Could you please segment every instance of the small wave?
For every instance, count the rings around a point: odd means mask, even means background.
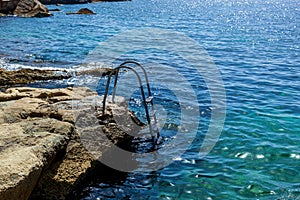
[[[104,63],[100,62],[90,62],[88,63],[83,63],[79,65],[76,65],[71,68],[71,70],[78,71],[82,71],[95,69],[100,68],[110,68],[113,66],[109,66]]]
[[[15,63],[15,59],[13,59],[6,57],[0,57],[0,68],[2,68],[6,70],[11,71],[23,69],[37,69],[50,70],[61,71],[65,71],[73,75],[74,76],[78,75],[76,74],[84,73],[84,75],[89,74],[83,72],[95,71],[97,69],[109,68],[103,63],[85,63],[78,65],[74,65],[71,67],[65,68],[67,67],[61,67],[55,66],[57,67],[45,66],[41,67],[41,66],[32,65],[28,65],[19,63]],[[91,76],[92,74],[92,73],[90,74]],[[14,62],[11,61],[13,60]]]
[[[41,67],[40,66],[28,65],[21,64],[17,63],[11,63],[9,58],[3,57],[4,58],[0,58],[0,68],[2,68],[9,71],[24,69],[41,69]],[[42,67],[43,70],[67,70],[66,68],[50,67]]]

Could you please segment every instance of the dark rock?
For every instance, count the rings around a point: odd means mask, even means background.
[[[13,14],[18,16],[21,17],[48,17],[53,15],[48,11],[48,10],[46,6],[41,3],[37,0],[20,0],[16,8],[13,13]]]
[[[100,68],[84,69],[78,70],[73,73],[65,70],[46,70],[32,69],[26,68],[18,70],[10,71],[0,68],[0,89],[2,85],[6,87],[14,85],[19,85],[31,83],[36,81],[57,80],[66,79],[71,78],[73,74],[77,76],[89,75],[93,76],[102,77],[106,76],[110,74],[112,70],[109,68]]]
[[[87,8],[83,8],[78,11],[76,12],[70,12],[66,13],[67,15],[74,14],[87,14],[88,15],[93,14],[97,14]]]
[[[19,0],[0,0],[0,14],[1,12],[4,17],[5,15],[3,14],[13,14],[13,12],[16,8],[18,3],[19,3]]]

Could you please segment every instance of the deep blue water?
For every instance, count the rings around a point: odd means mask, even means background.
[[[85,188],[83,192],[78,194],[80,199],[300,199],[300,25],[300,0],[250,0],[246,1],[230,0],[191,1],[187,0],[134,0],[129,2],[98,3],[83,5],[64,5],[59,7],[63,12],[55,12],[53,17],[36,19],[27,19],[11,17],[0,19],[0,65],[8,68],[24,66],[71,68],[84,62],[85,58],[99,43],[125,31],[137,28],[160,28],[180,32],[196,41],[208,52],[221,74],[226,92],[226,118],[222,132],[217,143],[208,155],[200,159],[196,155],[206,133],[211,117],[211,109],[210,95],[205,80],[181,59],[166,52],[154,51],[136,51],[122,56],[136,59],[142,62],[157,63],[171,66],[178,69],[191,86],[198,99],[192,106],[199,106],[200,116],[191,116],[186,120],[200,122],[195,140],[185,154],[175,159],[172,164],[155,172],[148,173],[130,173],[116,182],[95,182]],[[185,85],[175,84],[171,72],[164,74],[169,82],[175,85],[171,88],[159,82],[152,85],[156,98],[156,103],[165,106],[167,119],[164,128],[165,140],[171,140],[178,129],[179,101],[172,90],[185,90]],[[75,11],[86,6],[98,14],[89,16],[71,15],[66,16],[65,12]],[[54,82],[40,85],[48,87],[58,87],[62,85],[75,84],[81,81],[79,77],[71,82]],[[155,73],[156,68],[150,68],[150,78],[160,80],[163,76]],[[97,79],[93,89],[101,93],[102,83]],[[134,102],[131,106],[134,110],[141,102]],[[136,115],[143,117],[142,111],[135,109]],[[92,81],[86,84],[95,83],[95,79],[87,78]]]

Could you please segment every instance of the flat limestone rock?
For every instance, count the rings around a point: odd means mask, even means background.
[[[40,159],[38,159],[36,155],[30,151],[32,150],[28,148],[14,148],[14,151],[10,150],[9,152],[5,151],[1,152],[0,160],[4,163],[1,164],[0,171],[1,182],[0,191],[1,191],[0,198],[3,199],[28,199],[31,192],[37,183],[43,168],[43,164]]]
[[[59,151],[66,148],[67,138],[61,135],[49,133],[50,132],[38,132],[33,134],[29,134],[21,127],[26,125],[23,123],[9,124],[1,124],[0,135],[0,158],[1,162],[0,167],[0,199],[27,199],[35,186],[38,182],[40,176],[43,169],[49,165]]]
[[[35,199],[65,199],[75,187],[83,181],[87,175],[91,173],[99,161],[98,159],[109,151],[112,145],[118,144],[131,138],[129,133],[137,131],[139,127],[131,120],[132,116],[127,109],[127,105],[124,98],[116,97],[116,103],[110,103],[108,97],[106,114],[102,115],[101,107],[103,98],[99,96],[94,92],[87,88],[81,87],[57,89],[45,89],[25,87],[10,88],[0,94],[0,199],[10,200]]]

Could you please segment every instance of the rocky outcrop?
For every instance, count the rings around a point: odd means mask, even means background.
[[[22,69],[14,71],[10,71],[0,68],[0,86],[4,86],[20,84],[26,84],[31,83],[35,81],[42,80],[56,80],[70,78],[71,76],[67,71],[51,70],[28,69]]]
[[[52,15],[48,10],[46,6],[41,3],[37,0],[20,0],[16,8],[13,13],[13,14],[18,16],[21,17],[47,17],[52,16]]]
[[[7,14],[12,14],[21,17],[48,17],[53,15],[48,11],[48,10],[46,6],[41,3],[37,0],[0,0],[0,13]]]
[[[78,11],[76,12],[70,12],[66,13],[67,15],[74,14],[88,14],[86,15],[93,14],[97,14],[95,13],[89,9],[87,8],[83,8]]]
[[[37,81],[52,80],[56,80],[67,79],[72,77],[72,75],[79,76],[88,75],[100,77],[102,76],[106,76],[111,73],[112,70],[109,68],[101,68],[83,69],[71,72],[64,70],[46,70],[32,69],[28,69],[24,68],[19,70],[15,70],[11,71],[0,68],[0,87],[3,86],[10,86],[15,85],[26,84],[31,83]]]
[[[108,103],[108,108],[106,114],[102,116],[101,105],[102,98],[87,88],[44,89],[40,89],[25,87],[7,89],[5,92],[0,92],[0,184],[0,199],[12,200],[33,199],[64,199],[77,185],[81,183],[90,172],[99,164],[98,160],[101,156],[109,154],[110,149],[113,144],[118,144],[131,138],[126,132],[131,132],[136,125],[132,124],[131,115],[127,110],[124,98],[118,97],[115,104]],[[114,119],[121,119],[125,122],[124,126]],[[105,136],[99,135],[99,131],[105,133]],[[102,137],[110,138],[109,142]]]
[[[7,14],[12,14],[15,9],[17,6],[19,2],[19,0],[0,0],[0,13]]]
[[[94,2],[107,2],[124,1],[132,1],[130,0],[41,0],[41,3],[46,4],[82,4]]]
[[[28,199],[38,180],[44,168],[50,163],[60,150],[64,149],[67,143],[67,138],[61,135],[52,133],[45,131],[41,131],[30,134],[26,133],[26,122],[20,122],[13,125],[7,124],[1,124],[0,134],[1,140],[1,149],[0,158],[1,162],[0,167],[0,199]]]
[[[103,2],[108,1],[106,2],[121,1],[131,1],[129,0],[76,0],[0,0],[0,16],[5,16],[8,14],[13,14],[20,17],[47,17],[52,16],[52,15],[44,4],[54,4],[58,5],[65,4],[82,4],[94,2]],[[94,12],[88,9],[85,8],[73,13],[70,12],[66,14],[95,14]],[[56,10],[51,10],[54,11],[59,11],[58,9]]]

